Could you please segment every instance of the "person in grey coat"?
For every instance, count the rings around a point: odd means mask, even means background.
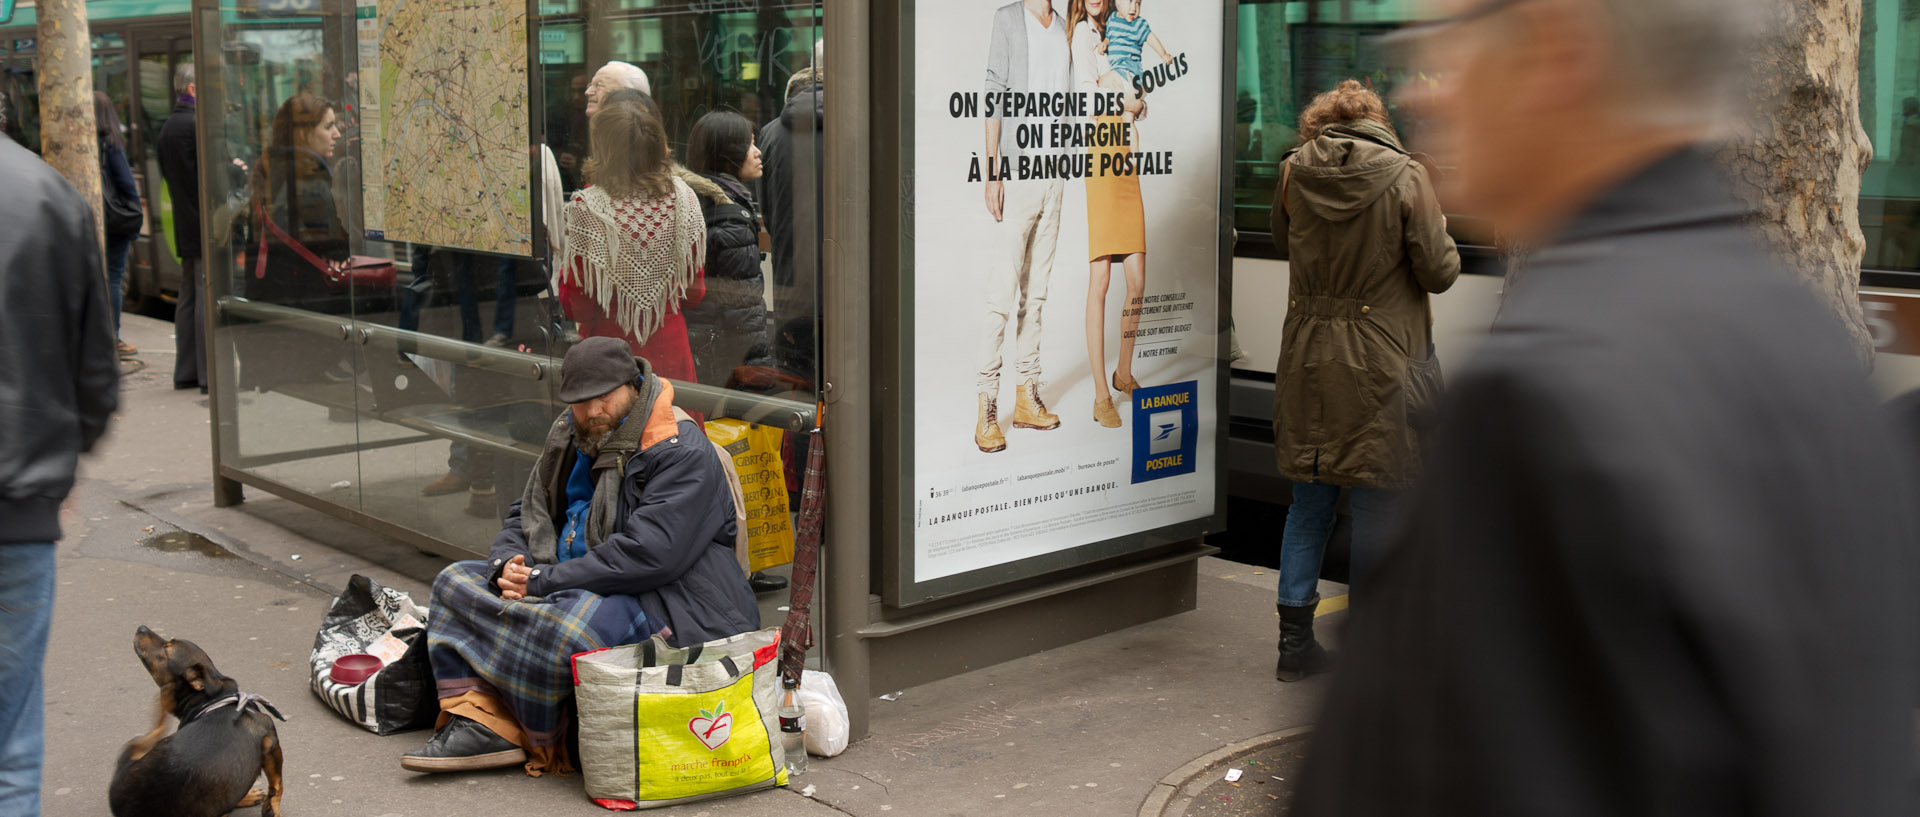
[[[1750,0],[1532,0],[1481,5],[1427,27],[1415,45],[1421,71],[1449,77],[1429,99],[1460,186],[1445,195],[1537,248],[1474,363],[1456,372],[1423,478],[1412,491],[1370,596],[1347,620],[1344,657],[1307,754],[1294,817],[1416,815],[1831,815],[1909,817],[1916,813],[1914,690],[1917,677],[1913,489],[1855,352],[1834,314],[1760,245],[1712,158],[1719,114],[1744,97],[1735,83],[1759,27]]]
[[[487,561],[458,561],[443,569],[432,586],[428,648],[441,710],[435,735],[424,747],[402,756],[402,768],[427,773],[489,769],[525,764],[529,774],[564,773],[571,768],[565,700],[571,693],[569,655],[661,637],[674,646],[691,646],[759,629],[760,612],[734,553],[740,522],[733,477],[698,423],[674,405],[674,385],[656,374],[620,337],[590,337],[569,349],[561,365],[559,396],[569,409],[555,420],[521,498],[511,505]]]

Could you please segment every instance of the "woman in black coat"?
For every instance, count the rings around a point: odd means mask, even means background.
[[[761,266],[760,216],[745,185],[762,175],[761,157],[750,121],[735,112],[720,111],[707,114],[695,123],[688,145],[686,181],[700,198],[707,227],[707,253],[705,261],[706,297],[685,313],[699,382],[716,387],[725,386],[735,368],[767,350],[769,339],[765,281]]]
[[[349,257],[350,245],[333,197],[330,161],[342,132],[333,102],[302,92],[287,100],[275,113],[270,143],[255,164],[250,185],[252,240],[247,248],[243,293],[250,300],[327,314],[345,315],[352,313],[349,288],[328,282],[329,269],[336,269]],[[263,324],[246,326],[244,342],[235,344],[240,358],[240,387],[274,389],[285,383],[315,382],[352,383],[354,370],[337,351],[295,328]]]

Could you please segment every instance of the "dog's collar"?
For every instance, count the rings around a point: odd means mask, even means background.
[[[272,704],[262,697],[248,693],[237,693],[212,702],[181,718],[181,725],[194,721],[215,710],[231,706],[243,715],[250,709],[263,712],[284,722],[286,718]]]

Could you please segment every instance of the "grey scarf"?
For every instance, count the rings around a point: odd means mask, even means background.
[[[648,363],[640,358],[641,375],[635,383],[640,393],[627,417],[602,443],[592,465],[595,486],[585,527],[588,549],[598,545],[615,531],[621,484],[627,463],[637,451],[660,389]],[[529,564],[552,564],[558,561],[558,536],[565,521],[556,522],[552,513],[554,491],[563,487],[573,465],[572,456],[575,451],[575,430],[569,413],[555,423],[528,482],[521,503],[521,525],[528,544]]]

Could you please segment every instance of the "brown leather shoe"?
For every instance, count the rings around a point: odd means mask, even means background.
[[[1117,428],[1122,425],[1122,421],[1111,398],[1107,397],[1096,400],[1093,407],[1093,417],[1103,428]]]
[[[1141,384],[1130,375],[1123,378],[1117,370],[1112,377],[1112,385],[1114,389],[1123,393],[1131,400],[1133,391],[1141,388]]]
[[[978,397],[978,409],[976,429],[974,440],[981,451],[988,453],[1000,452],[1006,448],[1006,441],[997,417],[997,402],[994,398],[982,392]]]
[[[1016,389],[1016,407],[1013,417],[1013,425],[1017,428],[1040,430],[1052,430],[1061,424],[1058,416],[1048,412],[1038,392],[1038,382],[1030,380]]]
[[[457,474],[450,472],[433,482],[423,487],[422,494],[426,496],[441,496],[464,491],[470,487],[467,479]]]

